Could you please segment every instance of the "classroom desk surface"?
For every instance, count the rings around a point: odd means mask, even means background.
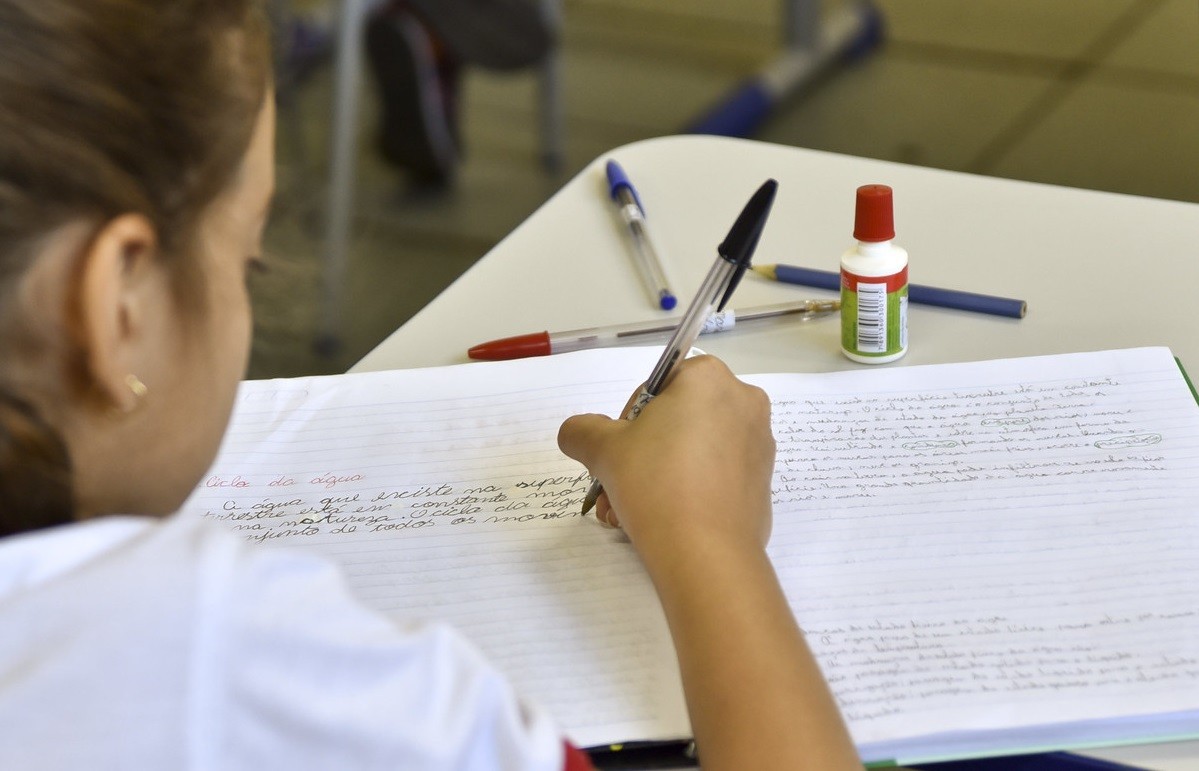
[[[684,307],[715,258],[715,248],[750,195],[767,177],[779,180],[779,191],[754,264],[785,263],[836,271],[840,254],[852,244],[855,189],[861,184],[882,183],[894,187],[896,243],[909,250],[911,282],[1027,300],[1028,316],[1019,320],[913,305],[909,314],[910,351],[898,366],[1165,344],[1194,372],[1199,372],[1199,325],[1194,298],[1199,284],[1199,205],[998,179],[727,138],[684,136],[647,140],[613,150],[580,173],[449,288],[353,367],[351,372],[465,363],[470,345],[509,335],[679,317],[682,307],[669,314],[653,308],[633,266],[631,251],[606,191],[602,165],[609,157],[619,160],[638,189],[668,277]],[[806,322],[763,322],[700,338],[699,347],[724,359],[737,372],[833,371],[860,367],[839,354],[839,323],[834,317]],[[1097,751],[1094,755],[1163,771],[1199,770],[1199,741]],[[815,297],[835,297],[835,293],[775,283],[751,274],[742,281],[731,307],[741,308]]]
[[[1191,298],[1199,283],[1199,205],[990,178],[726,138],[688,136],[649,140],[613,150],[639,190],[666,270],[683,305],[710,266],[717,245],[754,189],[768,176],[780,180],[778,196],[754,263],[785,263],[836,270],[840,253],[852,243],[854,191],[859,184],[882,182],[895,188],[896,242],[910,251],[912,282],[1025,299],[1028,316],[1019,321],[919,306],[910,309],[910,352],[896,366],[1147,345],[1168,345],[1191,368],[1199,368],[1199,321]],[[606,195],[601,158],[577,176],[449,288],[356,365],[354,370],[440,365],[467,361],[466,348],[488,339],[543,330],[557,331],[675,316],[651,307],[633,266],[626,241]],[[701,338],[703,348],[726,359],[736,371],[828,371],[857,367],[839,353],[837,322],[832,319],[804,325],[786,324]],[[734,308],[835,294],[774,283],[748,274],[735,295]]]

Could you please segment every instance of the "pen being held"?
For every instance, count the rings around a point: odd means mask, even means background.
[[[574,416],[566,421],[559,434],[559,444],[567,455],[583,462],[597,477],[613,480],[610,494],[599,498],[594,514],[605,525],[627,527],[632,539],[671,525],[651,522],[669,508],[695,508],[716,503],[715,486],[724,487],[716,481],[726,476],[737,478],[728,494],[736,498],[759,482],[761,488],[768,491],[773,468],[774,441],[770,431],[770,402],[764,391],[739,381],[717,357],[704,355],[687,358],[674,369],[667,388],[653,400],[653,408],[634,421],[599,415]],[[760,504],[738,512],[738,517],[761,511],[766,519],[751,526],[764,540],[769,531],[769,497]],[[745,480],[747,473],[762,479]],[[634,393],[628,407],[638,398]]]
[[[742,382],[715,356],[697,356],[679,363],[668,385],[636,422],[594,414],[573,416],[564,422],[558,434],[559,448],[609,484],[595,507],[598,521],[623,529],[659,596],[678,660],[699,761],[704,769],[780,768],[860,771],[862,767],[832,697],[794,619],[765,549],[772,523],[771,482],[775,456],[770,399],[763,390]]]
[[[755,193],[743,209],[724,240],[717,248],[718,256],[642,389],[627,411],[626,418],[631,420],[636,418],[644,406],[662,390],[675,366],[684,358],[695,342],[704,323],[713,312],[718,312],[724,308],[749,265],[770,212],[777,189],[777,182],[768,179]],[[593,482],[584,499],[582,513],[586,514],[595,504],[602,491],[602,485],[597,477]]]

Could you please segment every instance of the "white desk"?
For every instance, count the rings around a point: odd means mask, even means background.
[[[780,181],[779,194],[755,258],[756,264],[785,263],[836,270],[840,253],[851,243],[854,191],[859,184],[883,182],[895,188],[897,243],[909,249],[913,282],[1026,299],[1029,315],[1020,321],[912,305],[910,313],[910,352],[896,366],[1148,345],[1168,345],[1195,372],[1199,372],[1199,338],[1194,299],[1199,282],[1199,205],[1001,180],[725,138],[689,136],[642,141],[613,151],[639,189],[667,271],[680,298],[688,298],[714,260],[715,249],[748,197],[769,176]],[[444,365],[466,361],[465,349],[476,343],[508,335],[659,318],[638,279],[606,193],[602,170],[604,157],[587,168],[435,300],[357,364],[352,371]],[[742,328],[701,338],[702,348],[725,359],[736,372],[827,371],[859,367],[839,354],[839,324],[832,318],[804,324],[784,323]],[[1092,754],[1163,771],[1199,770],[1199,742],[1104,750]],[[748,274],[737,292],[734,307],[746,307],[832,293],[773,283]]]

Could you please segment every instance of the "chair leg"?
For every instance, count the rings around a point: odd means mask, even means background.
[[[368,8],[367,0],[343,0],[339,25],[336,53],[333,116],[330,144],[330,178],[327,209],[323,281],[321,327],[315,344],[318,351],[325,355],[336,353],[342,345],[341,313],[351,231],[358,133],[357,121],[363,32]]]
[[[539,98],[541,153],[541,162],[546,171],[552,174],[560,172],[565,166],[563,108],[561,99],[562,89],[562,74],[560,46],[556,43],[544,58],[539,79]],[[562,21],[561,0],[541,0],[541,8],[549,29],[560,31]]]

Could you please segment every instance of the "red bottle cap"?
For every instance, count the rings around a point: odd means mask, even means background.
[[[860,241],[877,242],[892,240],[895,235],[893,220],[893,195],[891,187],[879,184],[863,185],[857,189],[854,234],[854,238]]]

